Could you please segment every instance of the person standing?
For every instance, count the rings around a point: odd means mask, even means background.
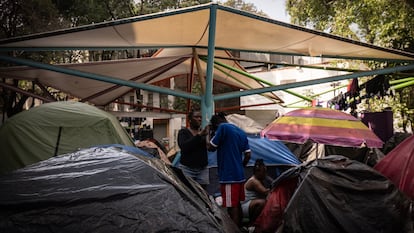
[[[220,189],[223,201],[223,207],[226,207],[229,214],[233,221],[241,228],[242,212],[240,203],[245,199],[244,185],[245,179],[244,168],[248,163],[250,159],[250,149],[246,133],[235,125],[233,124],[227,123],[224,113],[219,113],[212,116],[210,123],[211,141],[209,139],[208,148],[211,152],[217,150],[217,160]]]
[[[206,141],[207,129],[201,130],[201,112],[191,110],[188,115],[189,127],[185,128],[179,130],[177,139],[179,147],[181,151],[181,157],[179,166],[185,175],[192,178],[202,186],[205,191],[209,182],[209,171],[207,167],[208,162]]]

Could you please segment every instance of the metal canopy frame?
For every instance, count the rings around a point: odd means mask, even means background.
[[[180,48],[207,49],[205,80],[205,89],[201,96],[194,94],[137,82],[133,80],[123,80],[115,77],[90,73],[13,57],[5,55],[0,55],[0,60],[11,63],[72,75],[77,77],[171,95],[201,101],[203,120],[203,125],[207,124],[214,111],[214,101],[256,94],[260,94],[297,87],[381,74],[387,74],[414,69],[414,54],[398,50],[380,47],[281,22],[246,12],[223,6],[213,3],[171,11],[141,16],[61,30],[0,40],[0,52],[23,51],[51,51],[74,50],[108,50],[154,48]],[[214,70],[218,63],[214,53],[219,50],[232,50],[273,54],[301,56],[315,56],[331,58],[397,62],[405,64],[400,66],[306,81],[279,85],[274,85],[257,80],[264,87],[213,95],[213,86]],[[171,41],[161,37],[169,33],[172,37]],[[160,26],[164,31],[151,28],[154,24]],[[191,22],[191,17],[195,17],[199,22]],[[168,30],[179,30],[175,35]],[[227,25],[227,21],[234,22],[241,22]],[[255,77],[248,74],[244,75],[251,79]],[[162,21],[170,21],[166,27]],[[183,25],[177,25],[173,22],[182,22]],[[229,69],[237,72],[237,68]],[[95,36],[92,40],[89,36]]]

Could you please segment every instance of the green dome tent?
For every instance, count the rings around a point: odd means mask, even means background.
[[[81,148],[87,148],[95,145],[110,144],[120,144],[130,146],[134,146],[132,140],[114,116],[93,106],[84,103],[76,102],[54,102],[41,105],[15,115],[7,120],[0,128],[0,173],[8,172],[36,162],[44,160],[56,155],[73,152]]]

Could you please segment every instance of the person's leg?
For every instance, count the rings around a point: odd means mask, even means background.
[[[223,207],[226,207],[229,215],[232,220],[241,228],[242,212],[240,202],[244,200],[245,196],[244,195],[244,184],[242,183],[238,183],[236,184],[221,184],[221,190],[223,201]]]
[[[265,205],[266,200],[264,199],[255,199],[250,202],[249,211],[249,218],[250,222],[254,222],[254,221],[261,213]]]
[[[181,169],[185,176],[190,177],[195,180],[196,180],[197,176],[197,171],[194,171],[193,169],[182,164],[180,164],[179,167]]]
[[[242,211],[239,203],[238,205],[237,205],[233,207],[228,207],[227,209],[229,214],[231,218],[236,224],[237,226],[241,227],[242,225]]]
[[[206,166],[204,169],[200,169],[198,172],[196,179],[196,180],[202,187],[207,193],[207,190],[208,192],[207,187],[209,183],[209,170]]]
[[[244,201],[241,203],[242,215],[243,218],[250,218],[249,215],[250,210],[250,206],[251,200],[247,200],[249,201]]]

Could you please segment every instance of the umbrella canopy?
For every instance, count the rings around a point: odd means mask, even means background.
[[[381,160],[373,167],[385,176],[389,178],[402,191],[414,200],[414,179],[411,178],[414,176],[414,135],[412,135],[401,143],[391,151]]]
[[[279,140],[297,143],[303,143],[309,140],[317,143],[347,147],[359,147],[366,143],[366,147],[374,148],[378,148],[382,147],[383,143],[371,130],[358,119],[349,114],[339,111],[327,108],[302,108],[287,113],[283,116],[275,120],[271,123],[261,132],[261,136],[274,140]]]

